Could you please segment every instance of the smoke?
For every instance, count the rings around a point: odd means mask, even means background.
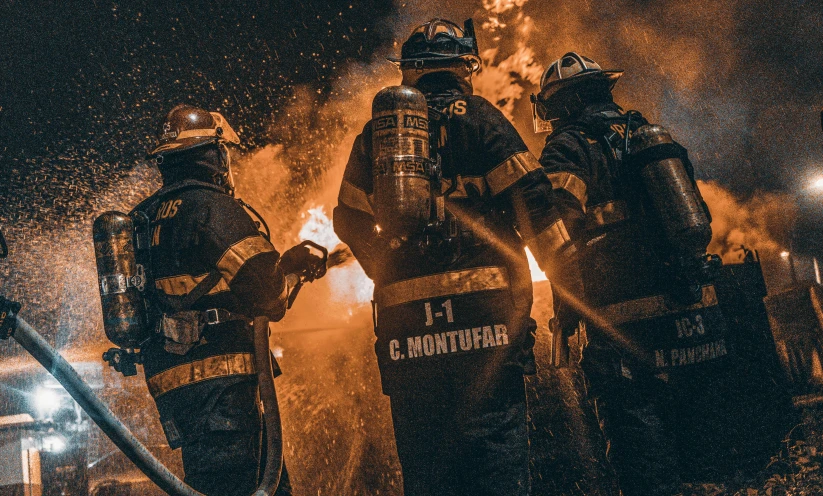
[[[744,256],[744,249],[759,251],[761,256],[774,259],[788,247],[789,234],[797,213],[792,207],[791,198],[781,194],[759,192],[746,201],[736,197],[727,189],[715,182],[699,181],[700,190],[711,211],[713,237],[707,251],[721,255],[725,263],[741,262]]]

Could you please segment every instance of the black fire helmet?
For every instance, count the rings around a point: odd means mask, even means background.
[[[148,153],[149,157],[156,158],[169,154],[192,149],[209,143],[225,143],[240,144],[240,139],[236,133],[221,114],[217,112],[210,112],[197,107],[185,104],[179,104],[170,111],[160,125],[157,135],[158,139],[158,145]]]
[[[472,72],[480,71],[481,63],[472,19],[466,20],[462,29],[454,23],[443,19],[435,18],[414,29],[409,37],[401,46],[401,58],[389,57],[391,61],[399,64],[401,69],[415,68],[420,69],[425,69],[427,65],[437,65],[442,67],[443,63],[460,59],[464,60],[469,63]]]
[[[540,80],[540,93],[531,96],[536,132],[543,132],[551,129],[551,121],[566,117],[571,113],[573,108],[583,105],[575,88],[589,87],[591,85],[602,85],[606,91],[610,91],[624,73],[621,69],[603,70],[598,63],[591,59],[573,52],[569,52],[553,62],[543,74]]]

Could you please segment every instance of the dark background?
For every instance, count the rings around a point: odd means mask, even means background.
[[[376,48],[388,42],[392,31],[378,28],[377,23],[391,12],[391,3],[382,0],[348,1],[174,2],[142,1],[114,2],[113,1],[5,2],[0,7],[0,30],[3,34],[3,48],[0,52],[0,188],[0,225],[65,221],[85,217],[95,195],[104,193],[114,177],[142,162],[161,118],[175,103],[191,103],[222,112],[243,138],[242,149],[253,149],[279,139],[270,128],[279,119],[278,110],[291,98],[294,85],[316,86],[320,104],[341,63],[370,59]],[[301,141],[310,133],[285,137]]]
[[[222,112],[239,131],[245,152],[273,143],[312,146],[329,122],[318,122],[310,110],[297,127],[277,125],[298,87],[313,92],[315,109],[322,107],[342,69],[351,63],[370,63],[397,49],[411,26],[438,14],[459,21],[473,14],[479,25],[491,14],[510,26],[495,33],[479,28],[481,50],[496,45],[503,57],[526,37],[512,28],[532,23],[536,28],[527,41],[543,66],[572,48],[627,71],[616,90],[618,98],[670,126],[694,154],[700,178],[714,180],[745,200],[765,191],[786,193],[801,206],[796,248],[820,256],[823,193],[808,192],[808,182],[823,171],[823,137],[818,120],[823,97],[823,0],[725,0],[716,2],[623,0],[586,2],[533,0],[509,9],[494,8],[505,0],[480,1],[292,0],[227,2],[91,1],[36,2],[7,0],[0,4],[0,199],[0,226],[12,227],[12,237],[89,218],[121,175],[145,164],[143,157],[160,118],[174,103],[189,102]],[[304,149],[294,182],[299,184],[325,168]],[[528,129],[527,92],[518,101],[514,116],[521,130]],[[535,87],[515,74],[515,80],[531,92]],[[531,147],[540,149],[539,139],[525,136]]]

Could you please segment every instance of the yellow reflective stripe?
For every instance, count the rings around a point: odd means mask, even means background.
[[[505,289],[509,287],[508,277],[505,267],[483,267],[442,273],[405,280],[393,283],[374,292],[378,307],[383,308],[399,305],[414,301],[475,292]]]
[[[665,296],[659,295],[610,305],[600,308],[598,313],[612,324],[617,325],[665,316],[684,311],[701,309],[716,306],[718,302],[714,285],[708,285],[702,287],[702,300],[695,304],[688,306],[679,305],[669,302]]]
[[[553,189],[562,189],[573,195],[580,203],[585,211],[587,198],[587,187],[585,182],[579,177],[569,172],[555,172],[547,174],[547,175],[552,184]]]
[[[545,253],[554,254],[571,240],[570,236],[561,218],[532,239],[526,239],[527,244],[535,250],[535,253]]]
[[[586,228],[600,227],[628,219],[628,213],[626,203],[620,200],[616,200],[597,205],[588,209],[586,216]]]
[[[483,177],[475,176],[458,176],[456,178],[457,185],[453,192],[448,196],[451,198],[468,198],[466,187],[466,184],[473,184],[482,196],[487,190],[486,182]],[[452,185],[452,180],[443,178],[441,188],[442,192],[444,193],[450,189]]]
[[[223,277],[227,283],[231,283],[232,280],[247,261],[257,255],[263,253],[275,251],[273,245],[263,237],[259,235],[254,235],[243,239],[228,248],[217,263],[218,270],[222,273]]]
[[[237,375],[250,375],[255,373],[253,354],[249,353],[234,353],[214,356],[170,368],[147,379],[147,385],[151,395],[156,398],[174,389],[211,379]]]
[[[540,169],[541,165],[531,152],[527,151],[513,155],[498,165],[485,175],[485,178],[492,195],[495,196],[508,188],[525,175],[534,170]]]
[[[181,131],[176,138],[177,140],[189,138],[194,137],[210,137],[217,136],[216,129],[193,129],[189,130]]]
[[[348,207],[361,211],[373,216],[374,214],[369,198],[365,191],[357,187],[347,180],[343,179],[338,197],[338,202],[347,206]]]
[[[162,291],[167,295],[174,296],[184,296],[191,292],[202,280],[206,278],[208,274],[196,276],[185,274],[186,275],[173,276],[155,280],[155,284],[156,288]],[[230,290],[228,283],[222,278],[208,293],[210,295]]]

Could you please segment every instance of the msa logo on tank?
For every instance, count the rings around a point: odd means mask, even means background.
[[[455,322],[452,299],[448,299],[438,305],[430,301],[424,302],[419,308],[425,315],[425,326],[438,329],[431,329],[429,333],[421,331],[418,335],[406,337],[404,342],[400,339],[393,339],[389,341],[389,357],[394,361],[458,353],[463,353],[504,346],[509,344],[508,330],[505,324],[493,324],[469,327],[462,329],[453,329],[441,331],[442,327],[447,327]]]
[[[676,330],[676,342],[673,346],[655,350],[655,366],[659,368],[672,367],[678,367],[703,363],[727,356],[728,352],[725,339],[720,332],[711,333],[706,327],[713,328],[710,324],[712,319],[706,319],[702,313],[695,313],[694,315],[675,318],[673,323]]]
[[[424,131],[428,131],[428,119],[424,117],[415,115],[399,115],[395,114],[373,119],[374,131],[380,131],[386,129],[395,129],[401,126],[397,126],[402,121],[402,127]]]

